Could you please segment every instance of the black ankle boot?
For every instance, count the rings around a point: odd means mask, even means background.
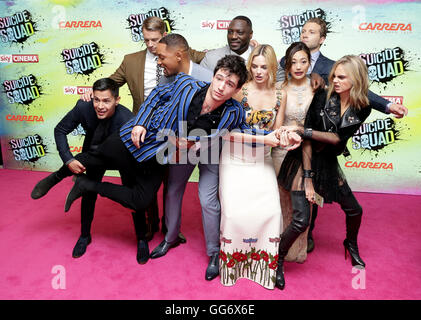
[[[57,172],[54,172],[48,176],[37,183],[31,193],[31,198],[34,199],[38,199],[42,197],[47,194],[52,187],[53,187],[63,179],[58,176]]]

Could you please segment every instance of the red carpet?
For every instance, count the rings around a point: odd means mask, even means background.
[[[30,193],[35,183],[48,173],[0,169],[0,198],[2,207],[0,215],[0,299],[154,299],[158,300],[177,299],[194,300],[198,299],[273,300],[304,299],[421,299],[421,196],[410,196],[360,193],[355,194],[365,210],[359,240],[360,252],[367,265],[365,273],[358,270],[354,273],[349,259],[345,262],[342,242],[345,235],[345,218],[337,205],[328,205],[320,211],[315,231],[316,248],[304,264],[286,263],[286,287],[285,291],[265,289],[247,280],[239,280],[234,287],[222,287],[218,278],[210,282],[203,280],[208,260],[206,255],[196,183],[189,183],[184,201],[182,230],[187,239],[187,243],[171,250],[166,256],[141,265],[136,263],[136,244],[130,211],[107,199],[99,197],[92,232],[92,241],[83,257],[74,260],[70,255],[80,232],[80,199],[75,203],[68,214],[64,214],[64,199],[72,184],[70,178],[54,188],[43,199],[31,200]],[[164,238],[159,232],[150,243],[151,251]],[[119,178],[107,178],[108,181],[119,181]],[[59,283],[58,278],[65,280]]]

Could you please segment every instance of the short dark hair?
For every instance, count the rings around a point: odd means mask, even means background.
[[[174,33],[170,33],[162,38],[159,42],[160,43],[165,44],[169,47],[173,47],[180,48],[184,50],[188,50],[189,48],[188,42],[187,41],[182,35]]]
[[[237,88],[238,88],[242,87],[245,82],[246,82],[248,78],[248,74],[247,69],[245,64],[245,60],[241,57],[236,55],[226,55],[218,61],[216,66],[214,70],[214,76],[218,70],[223,69],[227,70],[228,71],[233,74],[237,75],[239,78],[238,85],[237,83]]]
[[[103,91],[110,90],[113,97],[117,98],[119,95],[119,86],[115,81],[110,78],[103,78],[96,80],[93,85],[93,91]]]
[[[237,16],[231,20],[241,20],[245,21],[250,28],[251,31],[252,29],[252,23],[250,19],[248,17],[240,15],[241,16]]]

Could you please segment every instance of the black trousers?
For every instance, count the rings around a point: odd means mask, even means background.
[[[138,163],[122,142],[118,132],[116,132],[108,137],[99,147],[95,152],[90,151],[81,153],[74,157],[83,164],[87,169],[92,168],[100,169],[101,168],[115,168],[119,170],[122,176],[122,181],[123,185],[119,185],[106,182],[97,183],[93,191],[101,195],[119,203],[128,208],[135,210],[138,214],[143,213],[153,200],[163,180],[166,166],[159,164],[155,158],[144,162]]]

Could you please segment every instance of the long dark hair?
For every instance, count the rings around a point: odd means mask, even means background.
[[[292,60],[295,53],[300,51],[304,51],[308,58],[310,64],[311,60],[311,54],[309,49],[304,42],[295,42],[290,45],[286,51],[285,58],[285,79],[283,83],[284,86],[288,84],[288,75],[291,69],[292,65]]]

